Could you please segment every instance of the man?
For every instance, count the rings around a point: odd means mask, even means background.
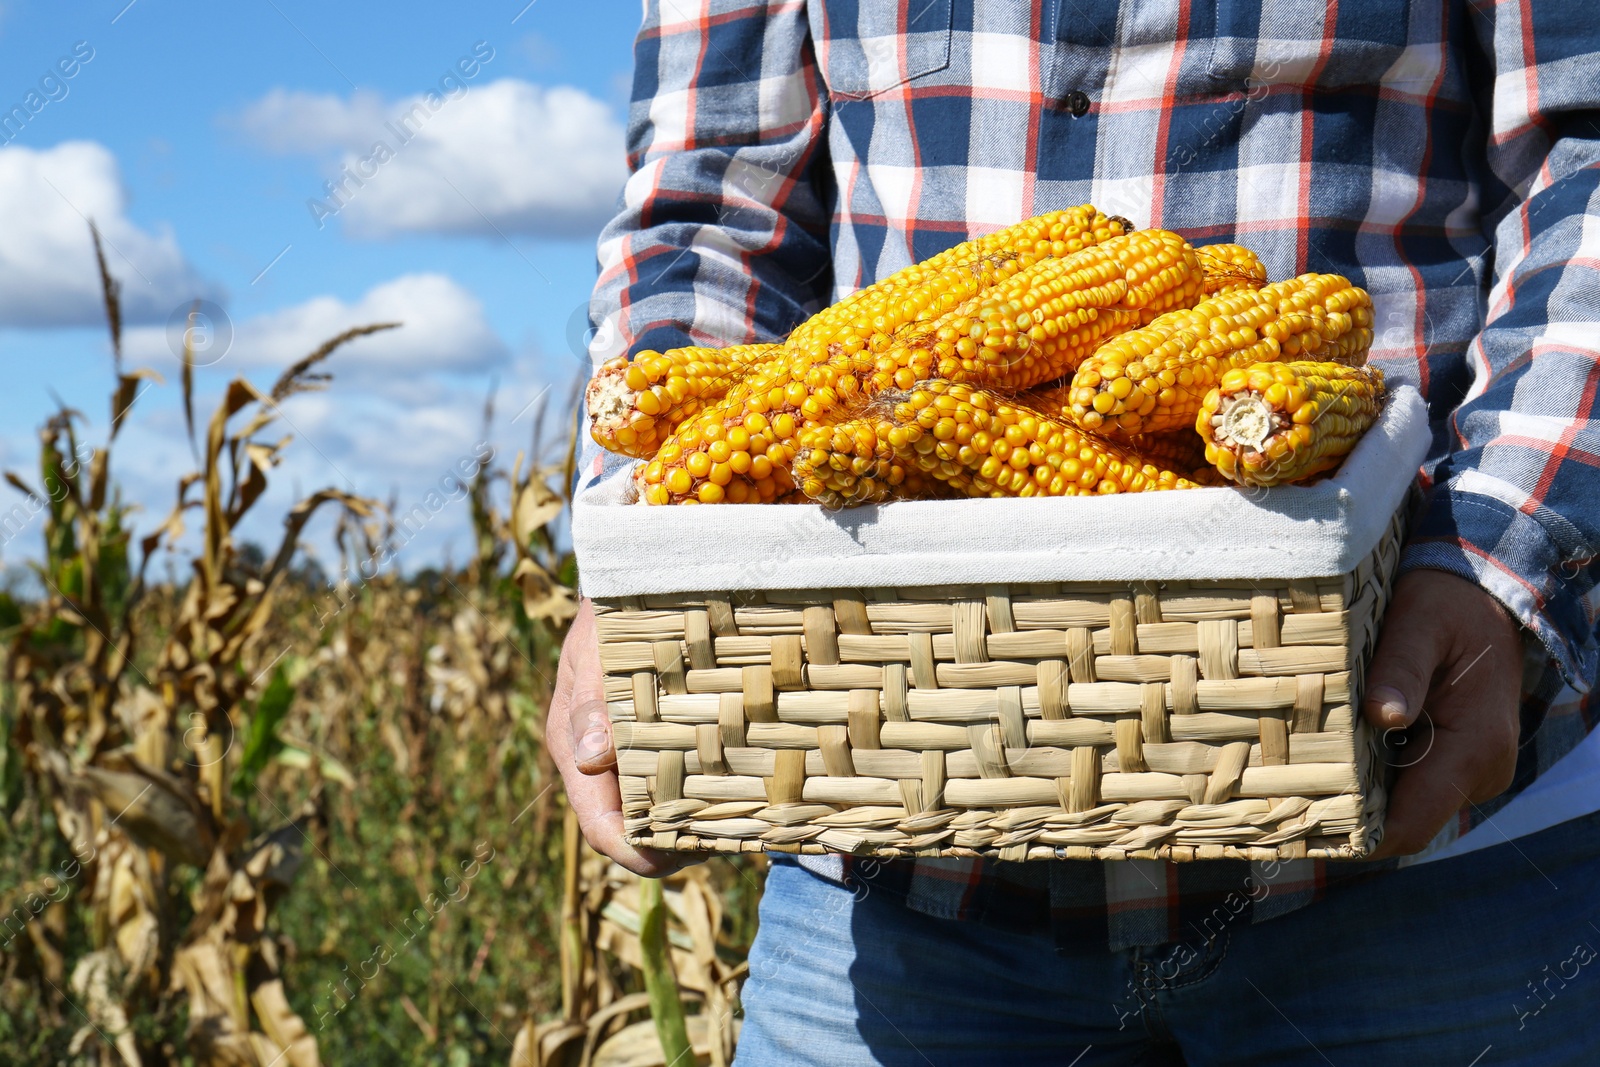
[[[815,308],[965,237],[1080,201],[1202,241],[1239,239],[1260,253],[1275,279],[1306,271],[1343,273],[1373,292],[1378,332],[1371,361],[1428,398],[1435,443],[1422,473],[1429,501],[1412,534],[1368,679],[1365,716],[1410,740],[1374,862],[1032,863],[824,860],[773,863],[752,958],[740,1063],[1593,1064],[1600,1034],[1588,1011],[1600,986],[1600,896],[1600,755],[1587,694],[1600,662],[1593,591],[1600,531],[1600,442],[1590,424],[1600,357],[1600,27],[1575,4],[1404,0],[1192,0],[865,4],[831,0],[688,9],[686,0],[650,2],[639,40],[624,208],[600,239],[601,276],[592,308],[630,350],[779,338]],[[548,736],[591,845],[634,870],[659,874],[675,861],[625,845],[590,614],[582,614],[567,645]]]

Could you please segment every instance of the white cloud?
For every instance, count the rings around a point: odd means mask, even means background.
[[[237,125],[270,152],[330,156],[329,187],[311,190],[307,210],[321,222],[337,215],[353,236],[382,237],[402,233],[520,233],[559,237],[591,236],[610,215],[626,175],[623,127],[607,103],[570,86],[541,87],[515,78],[469,86],[453,97],[432,92],[388,103],[359,91],[350,98],[276,90],[238,116]]]
[[[341,371],[335,356],[334,381],[327,391],[295,396],[282,405],[279,420],[261,434],[264,439],[293,435],[282,455],[283,463],[269,475],[269,488],[242,525],[238,536],[273,548],[282,534],[282,517],[295,500],[324,487],[337,487],[387,504],[393,499],[399,514],[427,515],[424,525],[402,548],[395,564],[406,572],[446,560],[464,563],[472,551],[471,512],[456,483],[462,461],[483,455],[482,442],[493,446],[496,465],[509,469],[517,451],[528,447],[532,416],[512,422],[518,410],[543,387],[529,367],[535,361],[519,359],[499,388],[496,424],[484,434],[482,416],[487,381],[462,377],[434,378],[429,389],[398,397],[366,388]],[[137,531],[147,531],[167,513],[179,474],[194,468],[180,415],[171,405],[175,391],[169,386],[166,395],[146,398],[120,436],[114,475],[130,499],[147,504],[136,522]],[[201,435],[228,376],[211,369],[197,374],[196,418]],[[305,542],[325,564],[333,565],[329,525],[325,519],[307,531]],[[562,418],[549,421],[546,458],[558,464],[563,456]],[[566,402],[567,385],[559,382],[546,398],[556,411]],[[19,544],[24,556],[33,553],[34,544]],[[197,543],[193,528],[187,541]]]
[[[380,94],[367,90],[357,90],[348,100],[329,94],[320,94],[276,88],[246,110],[237,120],[237,125],[268,151],[284,154],[319,153],[334,147],[352,147],[365,144],[392,114],[393,106],[385,103]]]
[[[470,510],[452,481],[461,462],[482,454],[484,402],[492,379],[498,379],[495,422],[487,436],[504,468],[529,442],[536,412],[523,410],[547,385],[540,368],[577,375],[583,368],[574,361],[546,360],[532,350],[512,354],[485,319],[479,302],[456,282],[441,275],[405,275],[374,287],[352,300],[321,297],[237,322],[232,350],[221,362],[195,370],[195,417],[200,440],[229,380],[243,374],[264,390],[282,369],[350,325],[401,318],[406,327],[354,341],[324,364],[334,378],[325,391],[296,395],[282,404],[279,420],[260,435],[267,440],[293,435],[263,497],[239,531],[239,537],[273,547],[282,532],[282,517],[295,500],[329,485],[399,506],[401,514],[427,507],[427,525],[401,551],[397,566],[411,571],[450,558],[463,563],[472,551]],[[113,477],[128,499],[144,506],[134,521],[137,533],[148,532],[169,512],[177,479],[195,466],[179,405],[178,369],[163,328],[141,327],[127,334],[129,362],[159,369],[166,381],[141,395],[117,440]],[[554,414],[545,421],[549,458],[559,464],[564,452],[572,382],[556,377],[544,400]],[[32,468],[35,449],[21,437],[0,440],[0,466]],[[9,545],[0,544],[0,568],[7,561],[38,556],[39,531],[32,528]],[[305,534],[316,556],[331,564],[330,525],[323,519]],[[0,516],[19,498],[0,485]],[[85,438],[99,444],[104,427],[95,423]],[[436,491],[449,500],[440,509],[429,494]],[[196,546],[195,517],[185,544]]]
[[[122,303],[126,322],[165,321],[174,309],[197,296],[216,295],[187,262],[169,229],[162,227],[153,232],[138,227],[125,216],[126,201],[115,156],[101,144],[75,140],[42,151],[18,146],[0,147],[0,207],[5,210],[4,239],[0,241],[0,325],[32,327],[97,324],[103,321],[103,305],[88,224],[90,218],[101,228],[109,270],[123,282]]]
[[[336,375],[398,396],[408,390],[432,388],[415,377],[432,373],[482,373],[504,362],[509,351],[488,323],[480,300],[448,276],[436,274],[409,274],[375,286],[352,303],[327,295],[233,324],[231,348],[216,365],[226,370],[283,369],[308,354],[328,339],[351,327],[382,322],[401,322],[401,328],[356,339],[339,349],[328,366]],[[129,331],[125,342],[130,356],[173,374],[178,366],[165,327],[146,327]]]

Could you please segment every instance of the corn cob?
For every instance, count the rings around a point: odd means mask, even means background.
[[[676,434],[684,465],[754,413],[771,432],[751,438],[771,464],[780,487],[798,446],[796,434],[803,427],[837,420],[838,413],[889,388],[905,389],[922,379],[939,378],[1017,389],[1062,376],[1109,336],[1137,325],[1142,316],[1193,303],[1203,282],[1193,250],[1178,235],[1165,231],[1144,231],[1115,237],[1059,259],[1044,259],[984,287],[911,336],[872,341],[873,352],[862,351],[859,334],[851,334],[832,358],[813,364],[803,355],[794,363],[769,369],[734,388],[722,404],[683,425]],[[641,471],[641,497],[650,503],[670,503],[692,496],[706,502],[733,498],[727,490],[704,490],[705,479],[717,473],[678,476],[670,459]]]
[[[788,469],[794,453],[794,435],[807,417],[800,407],[809,399],[813,409],[856,394],[853,369],[889,347],[898,332],[937,317],[972,296],[1048,256],[1066,256],[1120,234],[1129,224],[1085,205],[1032,218],[991,235],[964,243],[908,268],[829,307],[797,327],[785,343],[785,360],[732,387],[721,403],[680,425],[672,440],[635,478],[645,503],[771,500],[793,488]],[[727,451],[728,459],[706,462],[692,457]],[[850,380],[835,391],[831,386],[845,370]]]
[[[831,509],[929,495],[915,483],[920,474],[913,450],[908,447],[917,432],[896,424],[892,417],[870,416],[830,425],[826,424],[801,429],[793,478],[808,498]],[[1199,485],[1221,485],[1224,480],[1206,460],[1204,439],[1187,429],[1158,435],[1145,435],[1128,441],[1123,449],[1143,468],[1152,466]],[[990,493],[973,485],[972,479],[941,467],[940,474],[960,496],[986,496]],[[1040,392],[1025,393],[1014,403],[1017,408],[1031,407],[1037,415],[1059,416],[1057,412],[1031,402]]]
[[[591,422],[591,437],[605,449],[628,457],[647,458],[654,455],[661,441],[679,425],[707,405],[721,399],[735,382],[775,359],[783,348],[775,344],[747,344],[724,348],[686,347],[663,352],[641,351],[631,359],[620,357],[600,366],[586,388],[586,402]]]
[[[1206,393],[1226,371],[1263,361],[1311,358],[1344,363],[1363,361],[1371,339],[1371,304],[1369,295],[1340,276],[1309,274],[1254,290],[1241,290],[1205,299],[1193,308],[1164,315],[1147,326],[1111,340],[1081,364],[1073,378],[1070,398],[1072,417],[1084,428],[1121,438],[1190,426]]]
[[[917,469],[907,445],[908,431],[884,415],[873,414],[841,422],[807,427],[800,431],[793,475],[796,484],[808,499],[830,509],[902,499],[923,499],[984,494],[971,492],[970,480],[957,475],[944,482]]]
[[[1122,232],[1131,225],[1119,218],[1106,218],[1089,204],[1038,216],[988,236],[964,242],[855,293],[815,315],[793,331],[781,350],[776,346],[738,346],[718,352],[690,347],[665,353],[641,353],[631,362],[615,359],[600,369],[587,390],[593,436],[604,448],[638,458],[650,458],[664,438],[703,407],[722,398],[734,384],[781,352],[820,357],[882,347],[897,329],[943,312],[960,295],[1048,256],[1065,256]],[[654,394],[654,400],[641,398],[645,390]]]
[[[1099,439],[1069,423],[1011,402],[991,392],[966,384],[935,380],[921,383],[893,407],[890,422],[905,431],[905,444],[895,449],[923,473],[960,483],[970,494],[990,496],[1056,496],[1118,493],[1193,487],[1191,482],[1177,474],[1140,461],[1118,445]]]
[[[1380,414],[1386,396],[1382,372],[1374,367],[1351,367],[1329,362],[1300,361],[1283,363],[1263,363],[1228,371],[1204,400],[1195,425],[1206,444],[1206,459],[1225,477],[1246,486],[1270,486],[1302,480],[1338,466]]]
[[[964,242],[921,262],[916,263],[823,309],[796,328],[785,343],[804,357],[819,358],[883,350],[901,328],[935,318],[981,289],[1043,259],[1064,257],[1133,229],[1126,219],[1105,216],[1089,204],[1039,215],[989,235]]]
[[[1178,234],[1152,229],[1114,238],[1072,256],[1040,262],[950,312],[921,336],[905,341],[892,376],[877,366],[871,385],[906,388],[911,374],[917,381],[933,377],[999,388],[1024,389],[1069,373],[1100,341],[1137,323],[1139,311],[1154,314],[1195,303],[1203,282],[1194,252]]]
[[[1146,462],[1174,471],[1201,470],[1205,478],[1215,481],[1215,472],[1208,466],[1204,453],[1204,441],[1195,433],[1186,428],[1159,433],[1135,435],[1119,443]],[[1070,420],[1072,416],[1070,400],[1071,382],[1055,382],[1020,394],[1017,400],[1020,404],[1051,416]]]
[[[1205,280],[1204,295],[1211,296],[1246,289],[1259,289],[1267,284],[1268,276],[1264,265],[1253,251],[1238,244],[1216,244],[1196,248]]]

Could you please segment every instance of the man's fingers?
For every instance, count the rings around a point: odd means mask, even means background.
[[[547,721],[547,732],[566,732],[572,704],[577,661],[586,657],[584,646],[593,643],[595,634],[591,602],[585,599],[580,601],[579,608],[562,646],[562,653],[559,659],[556,679],[551,695]]]
[[[1403,577],[1385,619],[1382,633],[1366,676],[1366,691],[1363,708],[1368,721],[1381,730],[1402,729],[1410,726],[1421,712],[1436,668],[1444,657],[1447,629],[1430,609],[1427,598],[1418,593],[1418,586],[1407,581],[1408,575]]]
[[[616,763],[610,722],[602,690],[598,686],[587,692],[575,692],[569,715],[571,749],[576,768],[585,774],[592,775],[613,770]]]
[[[1432,745],[1419,760],[1401,771],[1389,796],[1383,840],[1371,858],[1380,859],[1421,851],[1468,802],[1479,803],[1498,795],[1511,785],[1516,759],[1515,735],[1497,736],[1491,719],[1469,720],[1467,729],[1434,728],[1431,734]]]
[[[584,599],[565,640],[550,716],[550,728],[558,732],[564,719],[570,751],[576,768],[585,774],[599,774],[610,770],[616,765],[605,696],[603,673],[599,664],[596,627],[591,603]]]
[[[654,877],[670,873],[682,865],[679,857],[652,849],[641,849],[628,844],[624,838],[620,794],[615,773],[569,776],[566,781],[568,797],[584,837],[592,847],[634,873]]]
[[[1424,848],[1465,803],[1464,787],[1470,782],[1469,751],[1459,737],[1451,737],[1436,729],[1433,734],[1434,746],[1423,759],[1401,771],[1390,793],[1381,844],[1371,858],[1378,859],[1414,853]]]
[[[604,773],[615,768],[616,762],[609,720],[603,702],[598,704],[591,703],[584,707],[575,708],[571,720],[574,762],[578,770],[589,775]]]
[[[1467,804],[1490,799],[1508,788],[1514,775],[1520,726],[1517,712],[1522,650],[1517,624],[1504,608],[1480,587],[1456,575],[1417,569],[1399,579],[1366,680],[1365,717],[1384,732],[1407,730],[1404,747],[1389,745],[1400,773],[1389,794],[1383,841],[1373,859],[1418,852]]]
[[[553,708],[551,726],[546,735],[553,761],[562,774],[568,799],[584,837],[594,849],[636,873],[653,876],[669,873],[681,864],[673,856],[653,850],[635,848],[624,840],[622,807],[616,771],[599,768],[589,770],[579,766],[572,750],[574,734],[555,721],[556,713]]]
[[[684,863],[681,858],[654,850],[634,848],[625,841],[622,808],[598,654],[595,622],[590,601],[583,600],[563,647],[556,685],[553,692],[545,736],[553,762],[562,774],[569,802],[585,838],[594,849],[637,874],[649,876],[667,875]]]

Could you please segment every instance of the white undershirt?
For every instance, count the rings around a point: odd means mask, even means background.
[[[1402,859],[1401,867],[1452,857],[1507,842],[1600,810],[1600,729],[1597,729],[1537,778],[1503,808],[1464,835],[1452,838],[1454,822],[1421,853]]]

